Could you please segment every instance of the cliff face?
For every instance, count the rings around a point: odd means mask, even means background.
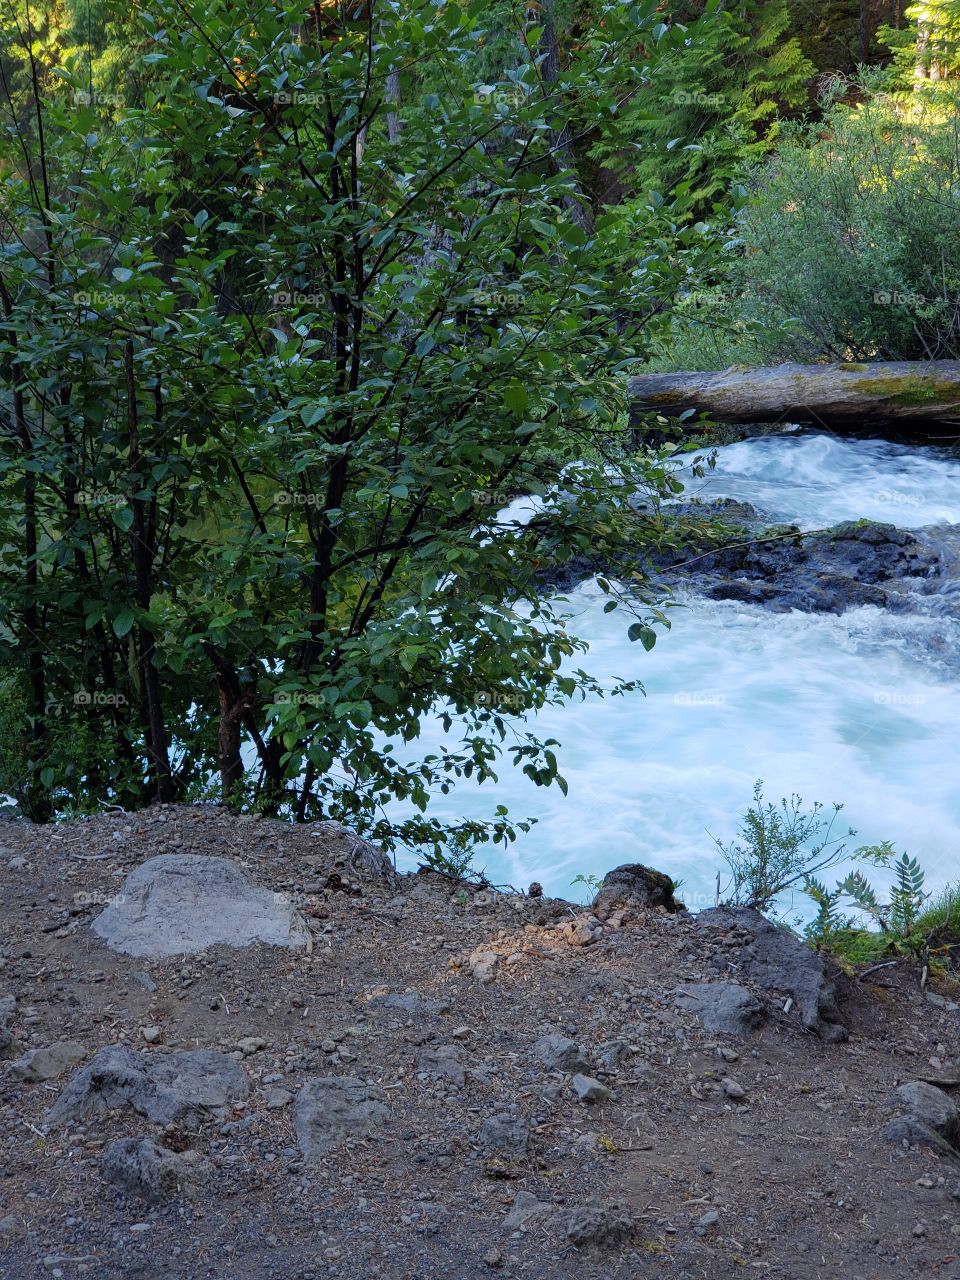
[[[946,992],[923,996],[914,970],[886,969],[860,984],[789,948],[754,914],[677,912],[664,884],[631,867],[610,882],[594,913],[557,900],[500,894],[429,874],[398,878],[378,854],[332,824],[303,828],[234,819],[220,810],[178,808],[36,828],[9,824],[0,829],[3,897],[0,1034],[0,1275],[307,1280],[311,1277],[458,1277],[674,1276],[724,1279],[749,1267],[774,1277],[896,1277],[937,1274],[960,1250],[955,1164],[958,1009]],[[230,938],[187,953],[153,955],[130,935],[147,936],[162,913],[170,939],[169,893],[175,892],[190,947],[203,943],[195,921]],[[123,950],[114,950],[101,914],[123,915]],[[250,891],[249,933],[259,939],[244,945],[241,900]]]

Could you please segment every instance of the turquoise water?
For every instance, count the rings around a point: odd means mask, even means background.
[[[960,877],[960,791],[956,747],[960,732],[960,627],[943,600],[933,597],[922,615],[892,615],[870,606],[839,617],[767,613],[759,607],[687,596],[672,615],[673,627],[649,654],[626,638],[626,617],[601,612],[605,597],[589,582],[569,597],[575,632],[590,641],[590,653],[576,662],[608,683],[618,676],[642,680],[646,694],[546,708],[531,723],[540,734],[561,740],[560,767],[570,786],[567,799],[556,789],[538,789],[505,761],[497,785],[461,783],[453,795],[438,798],[431,811],[443,818],[488,817],[500,802],[516,817],[537,816],[539,824],[507,850],[482,849],[477,859],[494,881],[524,887],[534,878],[559,895],[577,896],[570,883],[577,874],[601,875],[620,862],[645,861],[684,881],[683,893],[692,908],[713,903],[721,861],[710,834],[729,839],[759,777],[770,799],[797,791],[806,801],[843,802],[841,825],[858,829],[855,845],[888,839],[920,857],[937,885]],[[960,461],[944,452],[906,449],[880,442],[793,435],[750,440],[721,451],[705,495],[746,497],[774,517],[816,527],[864,515],[914,527],[960,517]],[[439,721],[429,721],[416,750],[437,748],[444,739]]]

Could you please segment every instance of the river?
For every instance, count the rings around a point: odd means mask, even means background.
[[[538,733],[561,740],[560,765],[570,787],[566,799],[556,788],[538,789],[504,761],[497,786],[462,783],[451,796],[438,796],[430,811],[441,818],[488,817],[497,803],[507,804],[513,817],[536,816],[537,825],[507,850],[483,847],[475,860],[494,881],[524,887],[533,879],[558,896],[584,896],[570,884],[577,875],[601,876],[619,863],[643,861],[683,881],[682,896],[693,909],[713,903],[721,860],[711,836],[730,839],[760,777],[771,800],[797,791],[806,802],[844,803],[839,825],[857,828],[853,846],[888,840],[920,858],[933,888],[960,878],[960,628],[956,594],[926,595],[921,613],[895,615],[875,607],[857,608],[840,616],[769,612],[758,606],[686,596],[672,613],[672,627],[649,653],[626,639],[626,617],[601,611],[606,597],[589,581],[569,596],[575,632],[590,642],[590,653],[577,662],[606,683],[618,676],[641,679],[646,694],[545,708],[533,721]],[[960,523],[960,451],[798,431],[748,440],[719,449],[716,469],[705,479],[688,478],[688,493],[748,500],[772,520],[788,520],[808,529],[864,517],[912,528]],[[433,749],[444,741],[439,722],[427,721],[417,748]]]

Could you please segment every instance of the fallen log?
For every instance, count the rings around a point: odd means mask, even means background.
[[[655,412],[673,418],[691,409],[721,423],[811,423],[834,429],[880,428],[895,426],[926,428],[937,425],[956,430],[960,423],[960,360],[920,362],[846,363],[811,365],[788,363],[771,367],[750,368],[735,366],[721,372],[682,372],[636,376],[630,380],[631,422],[636,425],[645,415]]]

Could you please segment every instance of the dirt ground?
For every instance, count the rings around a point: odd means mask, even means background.
[[[769,1012],[762,1029],[745,1039],[712,1036],[670,997],[678,983],[729,978],[722,939],[710,943],[689,916],[650,911],[588,947],[568,945],[559,929],[581,909],[556,901],[476,891],[431,873],[404,878],[399,889],[373,881],[340,889],[334,851],[308,827],[237,819],[215,807],[102,816],[43,829],[11,822],[0,825],[0,995],[17,998],[9,1029],[23,1050],[71,1039],[90,1051],[123,1044],[151,1054],[203,1047],[237,1055],[252,1082],[248,1102],[185,1129],[162,1129],[127,1108],[85,1125],[46,1130],[44,1117],[69,1077],[26,1084],[0,1061],[0,1274],[5,1280],[84,1275],[102,1280],[321,1280],[434,1280],[673,1277],[724,1280],[739,1275],[804,1280],[899,1280],[906,1276],[960,1277],[960,1172],[930,1151],[900,1148],[881,1137],[890,1090],[905,1079],[960,1080],[959,1012],[920,993],[917,971],[905,966],[839,982],[840,1005],[852,1033],[846,1044],[822,1043],[770,992],[758,992]],[[309,921],[314,943],[311,954],[260,945],[153,962],[113,953],[88,927],[129,871],[149,856],[176,852],[234,857],[261,886],[291,894]],[[289,1097],[317,1076],[350,1076],[380,1086],[390,1114],[379,1130],[307,1163],[298,1148]],[[156,1205],[128,1196],[102,1177],[103,1150],[113,1139],[145,1135],[174,1151],[194,1150],[210,1161],[207,1180]],[[579,1101],[567,1076],[542,1064],[532,1046],[553,1031],[579,1043],[611,1096],[594,1103]],[[580,1244],[568,1232],[579,1208],[618,1201],[626,1226],[614,1240]],[[530,1133],[526,1153],[497,1152],[481,1134],[485,1120],[499,1115],[523,1122]],[[492,982],[478,982],[468,957],[482,945],[500,956]],[[408,1008],[367,1004],[375,995],[417,993]],[[159,1040],[147,1045],[142,1029],[159,1028]]]

